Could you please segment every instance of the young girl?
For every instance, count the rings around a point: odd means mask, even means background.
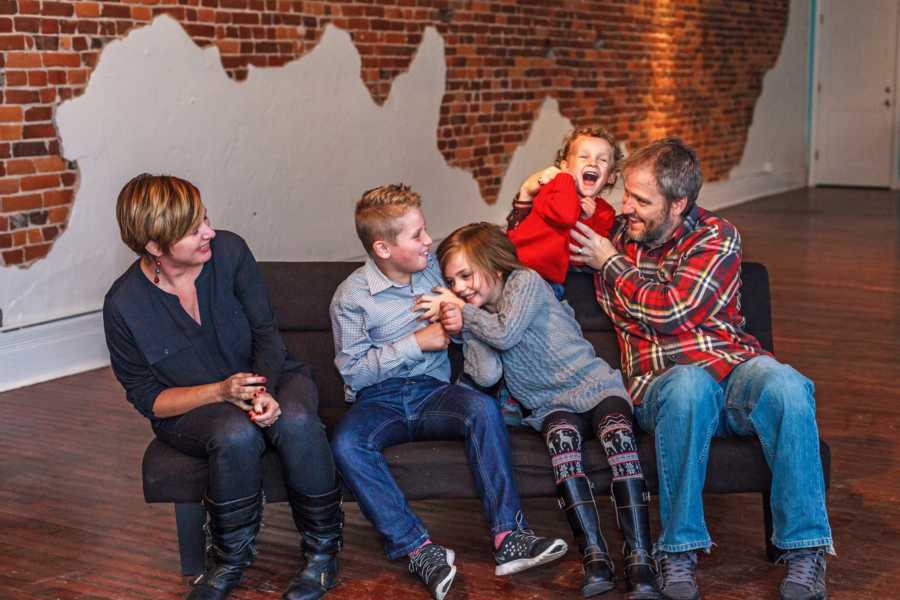
[[[582,465],[582,439],[596,435],[601,441],[612,470],[612,495],[623,536],[628,600],[659,598],[652,564],[647,493],[634,438],[631,407],[620,374],[596,355],[593,346],[584,338],[570,305],[557,301],[549,285],[534,271],[520,265],[513,245],[498,226],[479,222],[456,230],[440,244],[437,253],[449,290],[441,289],[440,295],[422,297],[416,307],[439,318],[448,334],[463,336],[466,373],[480,386],[490,386],[503,375],[512,395],[531,412],[525,423],[540,431],[547,445],[560,499],[583,556],[584,576],[582,591],[584,597],[602,593],[614,588],[614,570],[600,526],[591,486]]]

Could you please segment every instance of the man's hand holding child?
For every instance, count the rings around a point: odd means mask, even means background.
[[[580,246],[570,243],[569,246],[571,263],[577,266],[588,266],[596,270],[600,270],[608,259],[619,253],[608,238],[602,236],[583,223],[577,222],[570,235]]]

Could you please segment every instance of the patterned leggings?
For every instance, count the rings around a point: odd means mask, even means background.
[[[623,398],[609,397],[589,411],[578,413],[555,411],[547,415],[542,424],[542,434],[548,449],[557,485],[568,478],[585,476],[582,461],[582,440],[589,435],[596,435],[601,441],[612,471],[612,481],[643,477],[633,430],[633,419],[630,405]]]

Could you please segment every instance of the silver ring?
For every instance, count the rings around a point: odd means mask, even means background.
[[[577,254],[583,255],[584,253],[584,247],[579,247],[577,252],[579,253]]]

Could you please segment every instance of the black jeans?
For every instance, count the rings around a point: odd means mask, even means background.
[[[542,423],[541,434],[544,438],[550,426],[565,423],[574,427],[578,430],[583,440],[591,439],[597,436],[602,419],[611,414],[620,414],[628,419],[634,428],[631,407],[625,399],[616,397],[609,397],[591,409],[582,413],[578,413],[562,410],[554,411],[546,415]]]
[[[281,461],[287,486],[297,492],[309,495],[320,495],[333,490],[336,484],[334,464],[324,427],[318,416],[318,395],[315,383],[302,371],[293,371],[282,375],[276,397],[283,413],[271,427],[262,428],[252,422],[246,412],[228,402],[219,402],[198,407],[184,414],[161,421],[154,430],[159,439],[186,454],[207,459],[209,464],[208,497],[219,503],[254,495],[260,490],[262,482],[262,455],[268,446],[277,450]]]

